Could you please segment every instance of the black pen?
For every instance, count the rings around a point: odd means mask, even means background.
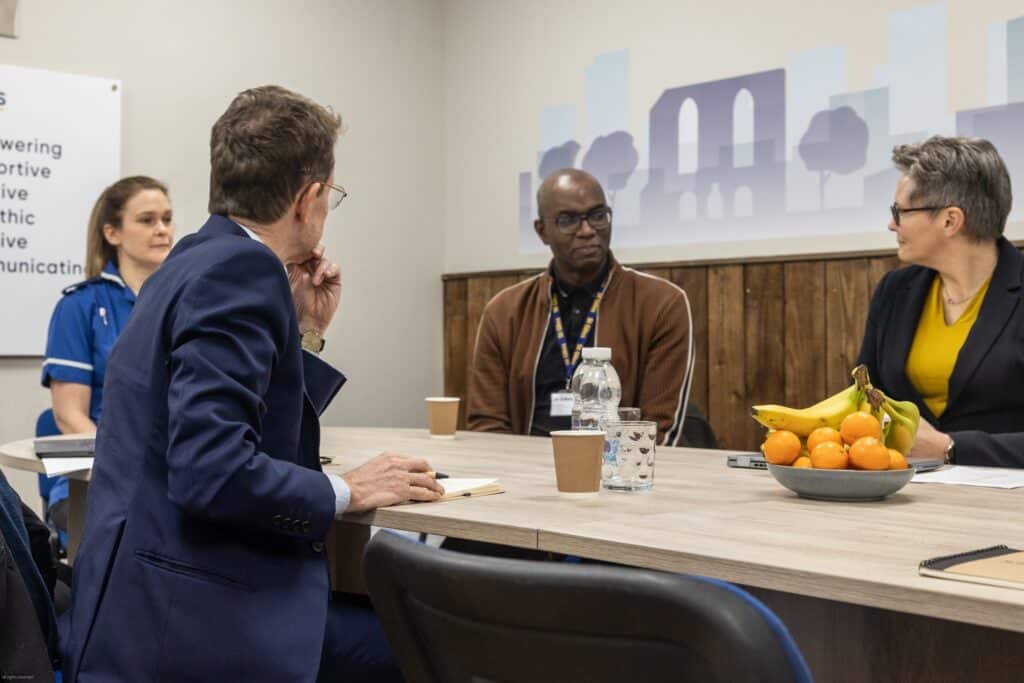
[[[449,478],[448,475],[440,472],[432,471],[428,471],[427,474],[436,480]]]

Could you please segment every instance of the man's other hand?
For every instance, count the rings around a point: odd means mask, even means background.
[[[386,452],[342,476],[352,491],[347,512],[360,512],[410,501],[436,501],[444,494],[444,490],[429,473],[431,468],[425,459],[411,458],[392,453]]]
[[[339,266],[326,259],[324,244],[319,244],[305,262],[288,265],[288,274],[300,329],[303,333],[312,329],[323,337],[339,305],[342,284]]]

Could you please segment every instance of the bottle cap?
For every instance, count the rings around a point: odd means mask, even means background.
[[[586,360],[611,361],[611,349],[608,347],[591,347],[582,349],[582,358]]]

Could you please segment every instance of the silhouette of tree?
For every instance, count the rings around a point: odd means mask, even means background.
[[[813,116],[799,144],[799,152],[808,170],[819,173],[820,208],[825,209],[825,184],[833,172],[843,175],[851,173],[863,167],[866,163],[869,132],[866,122],[848,105],[834,109],[820,111]]]
[[[570,168],[575,166],[576,158],[580,148],[580,144],[573,140],[569,140],[561,145],[550,148],[543,153],[538,167],[539,177],[542,182],[549,175],[555,171],[565,168]]]
[[[582,160],[582,169],[595,176],[609,194],[609,202],[614,203],[615,192],[624,188],[638,164],[639,156],[634,144],[632,135],[624,131],[617,131],[605,136],[596,138]]]

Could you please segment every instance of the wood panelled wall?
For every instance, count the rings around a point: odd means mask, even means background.
[[[894,254],[848,258],[808,259],[698,265],[669,263],[637,268],[674,282],[687,292],[693,309],[696,352],[695,375],[690,399],[709,419],[722,448],[756,449],[763,438],[763,429],[749,417],[749,406],[762,403],[780,403],[799,407],[809,405],[846,386],[861,343],[870,297],[881,276],[898,265]],[[444,276],[445,393],[463,398],[460,409],[460,428],[464,428],[468,379],[478,325],[485,305],[496,292],[538,272],[528,271]]]

